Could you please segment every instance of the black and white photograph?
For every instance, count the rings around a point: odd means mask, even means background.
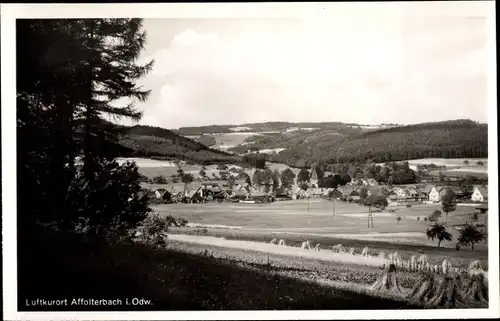
[[[2,5],[2,188],[4,315],[9,320],[217,319],[340,318],[416,318],[499,317],[498,190],[495,1],[385,2],[281,3],[89,4]]]

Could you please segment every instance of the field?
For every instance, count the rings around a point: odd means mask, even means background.
[[[148,159],[144,158],[119,158],[116,160],[120,163],[127,161],[135,162],[138,165],[140,174],[146,176],[150,179],[159,176],[169,177],[178,174],[176,164],[170,161],[165,161]],[[180,168],[186,173],[190,173],[196,178],[201,178],[199,173],[203,166],[198,164],[192,165],[187,164],[184,162],[180,162]],[[219,171],[217,168],[217,165],[207,165],[205,171],[207,176],[211,177],[213,173],[218,175]],[[233,164],[228,164],[229,168],[234,167],[241,170],[241,167]]]
[[[165,161],[142,158],[116,158],[119,163],[127,161],[135,162],[139,168],[139,173],[151,179],[158,176],[170,177],[170,176],[178,174],[176,165],[170,161]],[[180,168],[186,173],[191,173],[195,179],[200,179],[201,177],[199,173],[203,166],[199,164],[189,165],[184,162],[181,162]],[[217,169],[217,165],[207,165],[205,168],[206,176],[210,177],[214,174],[219,175],[219,170]],[[287,165],[279,163],[272,163],[268,162],[268,167],[272,170],[277,169],[281,172],[285,169],[290,167]],[[228,164],[228,168],[234,167],[241,170],[241,166],[233,164]],[[295,168],[291,168],[294,173],[297,175],[300,169]],[[251,170],[244,170],[247,174],[251,175]]]
[[[452,225],[465,223],[468,219],[468,213],[475,211],[468,206],[458,206],[456,211],[449,214],[448,223],[448,230],[453,236],[453,242],[444,242],[437,249],[437,242],[428,239],[425,233],[429,225],[422,219],[440,207],[436,205],[424,205],[409,207],[395,207],[395,213],[374,213],[374,228],[367,228],[367,208],[356,204],[335,202],[335,217],[333,217],[333,202],[315,198],[309,202],[305,200],[286,201],[267,204],[248,204],[230,203],[197,205],[193,204],[175,204],[154,206],[154,210],[162,214],[185,218],[189,223],[188,227],[172,230],[172,233],[178,233],[202,236],[220,236],[230,240],[242,240],[262,242],[269,242],[272,238],[285,239],[288,245],[299,246],[304,240],[310,240],[314,244],[320,242],[322,250],[338,244],[348,247],[354,247],[359,254],[365,245],[377,251],[399,251],[407,260],[411,255],[422,253],[428,255],[431,261],[440,262],[446,257],[457,265],[465,267],[472,260],[482,260],[486,265],[487,259],[487,244],[477,244],[472,252],[470,248],[462,248],[458,253],[455,248],[455,243],[459,233]],[[396,220],[397,215],[402,218],[400,222]]]
[[[280,132],[233,132],[231,133],[223,133],[207,134],[210,136],[214,137],[216,141],[216,145],[212,147],[220,149],[228,149],[237,145],[243,144],[248,137],[256,135],[260,135],[278,133]],[[192,136],[186,136],[187,138],[194,139],[198,139],[199,137],[197,134]]]
[[[466,178],[467,176],[471,176],[476,177],[479,179],[486,179],[488,178],[488,174],[487,169],[482,170],[482,169],[459,168],[454,168],[456,169],[438,170],[430,171],[429,174],[433,176],[439,176],[440,172],[443,176],[448,177],[459,177]]]
[[[424,159],[408,160],[409,165],[419,165],[419,164],[423,165],[434,164],[438,166],[455,167],[461,167],[465,166],[464,161],[468,160],[469,166],[478,167],[486,167],[488,163],[488,159],[486,158],[445,158],[426,158]],[[475,164],[479,161],[484,162],[484,166]]]

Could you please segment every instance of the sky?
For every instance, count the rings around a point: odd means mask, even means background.
[[[407,124],[466,118],[487,123],[487,80],[489,68],[494,68],[489,61],[487,48],[488,34],[486,17],[489,9],[482,3],[465,3],[465,10],[455,10],[453,2],[419,3],[404,2],[400,3],[339,3],[335,9],[313,17],[280,19],[144,19],[144,28],[148,35],[148,43],[137,63],[143,63],[155,59],[153,71],[139,82],[153,91],[147,102],[135,106],[144,112],[140,124],[172,128],[218,124],[239,124],[270,121],[315,122],[338,121],[365,124],[396,123]]]

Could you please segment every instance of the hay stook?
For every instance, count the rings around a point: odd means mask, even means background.
[[[410,301],[419,304],[425,304],[431,299],[434,294],[437,287],[437,282],[435,276],[431,273],[422,273],[422,275],[413,288],[409,298]]]
[[[458,277],[445,276],[439,285],[436,291],[434,296],[427,302],[426,307],[429,308],[466,308],[464,297],[459,285],[461,283]]]
[[[380,275],[375,283],[371,287],[372,290],[379,291],[387,291],[398,294],[404,294],[400,287],[397,278],[396,266],[393,264],[389,264]]]

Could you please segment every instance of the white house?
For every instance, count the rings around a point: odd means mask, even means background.
[[[481,186],[475,186],[474,189],[473,193],[471,197],[472,201],[479,202],[484,202],[488,200],[488,192],[486,188]]]
[[[397,196],[401,198],[405,198],[408,197],[408,194],[406,190],[400,187],[396,187],[391,190],[397,195]]]
[[[436,203],[441,201],[440,189],[436,188],[434,185],[429,193],[429,200]]]

